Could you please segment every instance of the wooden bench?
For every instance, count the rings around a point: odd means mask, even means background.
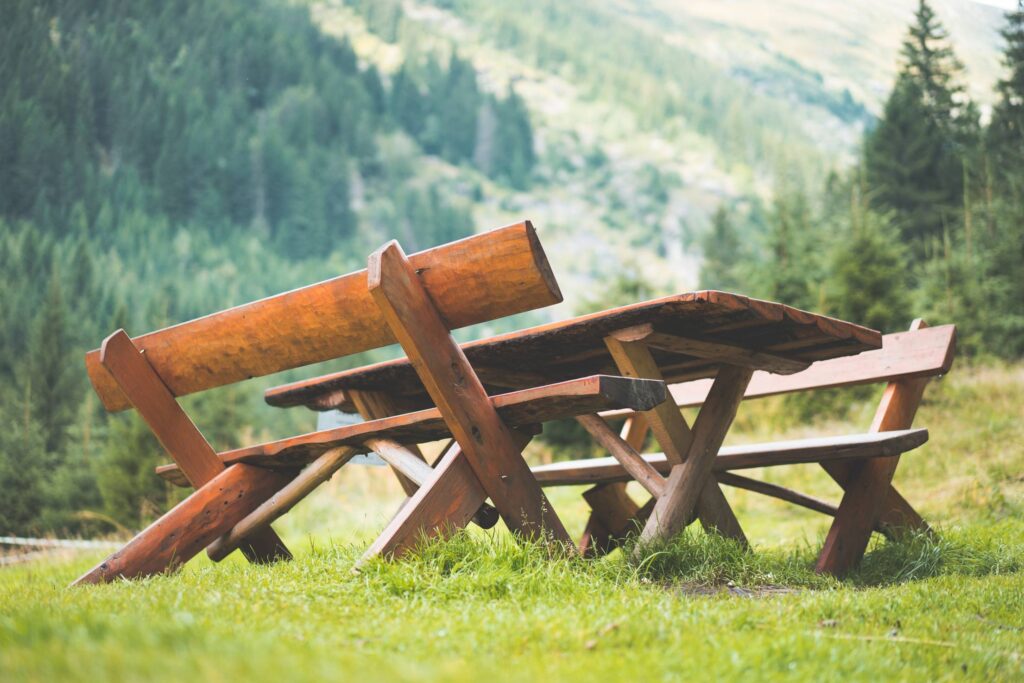
[[[801,372],[785,375],[755,372],[745,392],[745,400],[788,393],[883,382],[888,383],[868,433],[827,438],[721,448],[712,467],[717,482],[777,498],[835,517],[816,565],[818,571],[842,575],[862,558],[872,531],[890,534],[897,528],[928,529],[923,519],[891,485],[900,454],[922,445],[927,439],[927,430],[911,428],[927,379],[949,372],[955,351],[955,326],[947,325],[931,328],[917,320],[908,332],[884,335],[882,348],[857,355],[818,362]],[[593,511],[580,545],[585,554],[599,554],[615,548],[651,514],[653,501],[641,507],[626,495],[623,483],[635,478],[618,459],[604,458],[551,464],[532,469],[542,486],[599,484],[584,494]],[[786,488],[735,474],[734,470],[802,463],[818,463],[846,490],[838,507]],[[671,385],[672,398],[679,407],[695,407],[704,404],[712,385],[708,379]],[[634,451],[641,448],[649,428],[643,415],[628,415],[622,435]],[[670,470],[664,454],[643,455],[643,461],[662,475]],[[625,413],[605,413],[605,418],[622,417]]]
[[[449,331],[558,302],[562,298],[531,224],[525,222],[406,257],[395,241],[370,256],[368,269],[133,338],[120,329],[86,356],[87,373],[107,410],[137,409],[176,464],[160,469],[164,476],[196,488],[195,492],[76,582],[93,583],[160,573],[187,561],[204,548],[217,560],[239,547],[251,562],[266,562],[291,556],[269,525],[356,454],[377,449],[408,482],[413,495],[367,554],[399,555],[421,537],[466,525],[489,497],[510,529],[523,535],[568,542],[566,533],[520,453],[541,422],[613,408],[645,410],[666,400],[664,383],[609,377],[587,377],[490,398]],[[176,401],[176,397],[397,342],[405,349],[436,408],[220,453],[214,451]],[[432,470],[414,449],[416,443],[452,435],[455,443]]]

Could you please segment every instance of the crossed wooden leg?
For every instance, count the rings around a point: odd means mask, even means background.
[[[418,276],[397,243],[393,241],[369,257],[368,282],[370,292],[461,448],[449,451],[436,468],[434,477],[420,487],[367,554],[398,555],[415,542],[417,533],[464,526],[489,495],[509,529],[522,536],[554,541],[557,546],[570,546],[568,535],[521,455],[522,447],[491,405],[482,384],[428,296]]]
[[[228,474],[222,461],[179,405],[158,375],[123,329],[107,337],[101,348],[100,360],[168,453],[197,490],[191,496],[138,535],[127,546],[75,583],[110,581],[118,576],[135,577],[159,573],[190,560],[205,544],[196,545],[198,539],[214,540],[219,533],[209,537],[211,527],[227,531],[234,523],[225,525],[224,520],[239,520],[274,493],[273,482],[279,488],[295,474],[245,467]],[[239,547],[251,562],[268,562],[278,559],[290,559],[291,555],[277,534],[268,526],[254,531]],[[210,500],[216,500],[226,508],[222,513],[193,522],[188,514],[213,515]],[[224,493],[229,489],[239,497],[234,501]]]
[[[650,521],[646,513],[657,514],[658,504],[639,508],[626,496],[623,483],[606,485],[620,487],[622,491],[605,491],[603,486],[590,490],[588,499],[594,512],[581,542],[581,550],[588,555],[599,554],[602,549],[612,549],[639,524]],[[634,450],[640,450],[646,433],[640,426],[647,425],[669,461],[682,466],[694,444],[694,436],[678,408],[671,401],[667,401],[637,417],[641,420],[635,428],[629,423],[622,438]],[[653,332],[646,326],[618,331],[606,338],[606,344],[620,372],[627,377],[651,379],[664,379],[648,347],[643,341]],[[707,473],[701,477],[701,484],[684,526],[692,522],[694,510],[707,531],[713,530],[747,545],[747,540],[739,523],[714,477],[710,476],[710,462]],[[618,526],[618,519],[630,514],[631,524]],[[725,426],[726,432],[735,414],[734,409]],[[740,397],[749,377],[743,382]],[[614,529],[608,528],[609,523],[619,527]],[[591,538],[600,540],[595,546]],[[660,499],[661,494],[651,494]]]

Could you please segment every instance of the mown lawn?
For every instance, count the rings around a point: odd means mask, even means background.
[[[917,423],[932,429],[931,443],[904,458],[896,483],[939,529],[938,540],[913,536],[891,544],[877,539],[861,568],[842,582],[817,576],[809,570],[827,519],[727,490],[757,550],[747,554],[725,541],[695,532],[635,563],[617,553],[598,562],[547,559],[539,549],[513,543],[507,535],[476,532],[427,548],[413,561],[373,564],[358,575],[350,571],[354,561],[399,498],[385,473],[352,468],[294,513],[280,528],[298,556],[294,563],[253,568],[234,558],[218,566],[200,557],[175,576],[72,590],[65,585],[99,556],[0,569],[0,680],[482,680],[680,680],[724,677],[881,680],[1024,679],[1024,520],[1021,515],[1024,486],[1024,367],[959,369],[929,391]],[[784,424],[781,402],[743,408],[737,440],[760,438],[767,423]],[[770,473],[771,480],[829,496],[826,479],[807,467]],[[787,430],[789,435],[860,430],[871,410],[867,403],[840,421]],[[563,490],[552,499],[574,532],[581,527],[585,511],[575,490]]]

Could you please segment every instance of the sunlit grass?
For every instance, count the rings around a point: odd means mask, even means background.
[[[813,563],[829,518],[746,493],[727,490],[755,550],[693,530],[673,541],[593,561],[549,558],[544,548],[516,542],[504,532],[473,529],[446,542],[428,544],[407,561],[371,563],[355,574],[353,563],[401,502],[401,492],[386,470],[344,467],[339,476],[277,525],[297,557],[290,563],[254,568],[235,556],[217,566],[201,555],[177,575],[78,589],[65,587],[99,556],[0,569],[0,681],[103,680],[523,680],[772,679],[786,677],[810,680],[1020,680],[1024,672],[1024,519],[1021,514],[1024,464],[1024,368],[1009,367],[958,370],[930,388],[916,423],[931,429],[931,442],[902,459],[896,484],[936,528],[937,535],[909,535],[892,542],[876,537],[862,565],[843,581],[813,573]],[[872,412],[871,396],[842,420],[815,421],[808,427],[785,422],[786,405],[767,402],[744,405],[734,442],[864,430]],[[814,467],[790,467],[757,476],[835,501],[839,491]],[[583,528],[587,511],[576,487],[550,491],[552,502],[574,536]]]

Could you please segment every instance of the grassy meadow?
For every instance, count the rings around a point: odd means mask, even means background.
[[[386,470],[349,467],[277,525],[297,556],[293,563],[252,568],[235,556],[218,566],[201,556],[173,576],[72,590],[66,584],[99,558],[99,552],[0,569],[0,681],[111,680],[539,680],[671,680],[727,678],[833,680],[1021,680],[1024,668],[1024,365],[962,366],[930,387],[916,424],[931,429],[930,443],[903,458],[895,484],[939,531],[938,538],[916,536],[889,543],[877,538],[861,568],[843,581],[817,576],[809,569],[829,519],[752,494],[725,489],[756,550],[752,554],[695,530],[669,545],[649,549],[642,562],[630,561],[619,552],[599,561],[548,560],[540,549],[514,543],[506,533],[473,531],[446,542],[431,544],[410,561],[372,564],[358,575],[350,567],[402,498]],[[803,422],[795,416],[808,405],[782,398],[743,405],[731,442],[864,430],[878,395],[862,393],[841,418]],[[765,473],[772,480],[824,498],[836,499],[836,487],[813,467],[792,467]],[[576,488],[552,491],[553,502],[574,535],[581,529],[587,512]]]

